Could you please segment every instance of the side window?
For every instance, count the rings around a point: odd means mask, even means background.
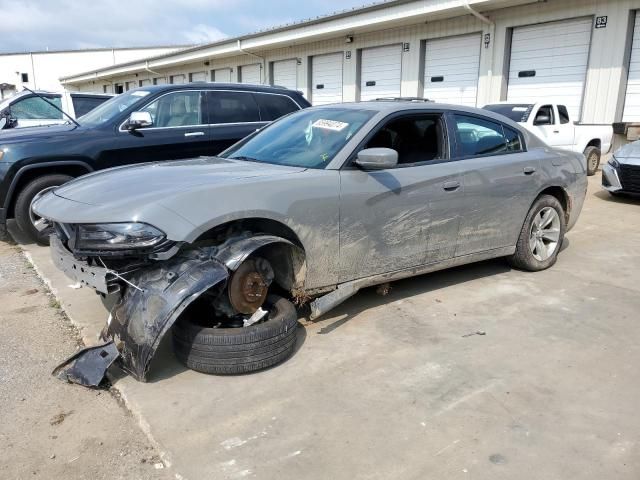
[[[506,140],[507,147],[507,151],[512,152],[519,152],[523,151],[522,143],[520,135],[517,131],[506,126],[503,126],[504,133]]]
[[[71,96],[76,118],[78,118],[84,115],[109,99],[108,97],[93,97],[77,96],[73,95]]]
[[[432,114],[419,114],[394,119],[390,121],[377,131],[367,143],[364,148],[390,148],[398,151],[398,165],[413,164],[446,158],[443,123],[440,115]]]
[[[258,106],[251,92],[214,91],[208,92],[209,123],[214,124],[239,123],[252,122],[260,122],[260,116]]]
[[[565,105],[559,105],[557,106],[558,110],[559,118],[561,124],[565,124],[570,123],[570,119],[568,111]]]
[[[11,116],[19,120],[42,119],[49,119],[62,120],[63,116],[62,112],[56,109],[41,98],[33,96],[18,101],[10,106]],[[61,98],[58,96],[54,96],[50,97],[45,97],[48,101],[61,108]]]
[[[508,150],[507,143],[504,134],[502,124],[477,117],[457,114],[454,115],[456,128],[460,145],[460,152],[462,156],[483,155],[488,155],[504,153]]]
[[[534,125],[537,126],[553,125],[555,122],[554,113],[552,105],[545,105],[540,107],[538,111],[534,120]]]
[[[199,91],[185,91],[170,93],[160,97],[142,109],[150,113],[153,121],[153,127],[175,127],[199,125],[204,124],[202,116],[202,111],[203,93]]]
[[[260,109],[260,116],[263,121],[272,121],[294,111],[299,110],[299,108],[288,96],[267,94],[253,94],[256,100]]]

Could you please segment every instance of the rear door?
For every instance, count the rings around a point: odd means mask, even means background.
[[[449,161],[448,145],[443,117],[440,113],[416,111],[393,116],[384,122],[373,132],[360,148],[392,148],[399,153],[399,162],[396,168],[364,171],[351,164],[340,171],[341,185],[340,242],[341,281],[438,262],[454,256],[463,196],[458,163]]]
[[[206,92],[199,90],[185,90],[165,93],[139,110],[151,113],[153,123],[151,127],[138,129],[132,132],[127,131],[124,123],[119,127],[114,145],[102,154],[111,162],[109,166],[163,160],[191,158],[209,154],[211,151]]]
[[[75,115],[75,118],[79,118],[111,98],[112,97],[100,96],[95,96],[79,94],[75,94],[71,93],[71,101]]]
[[[223,90],[213,90],[208,92],[209,121],[211,125],[211,138],[209,144],[209,154],[216,155],[243,138],[254,132],[266,124],[260,117],[260,110],[252,92]]]
[[[538,157],[535,152],[528,152],[518,131],[491,119],[466,113],[451,113],[452,134],[456,140],[456,154],[462,175],[464,191],[464,203],[459,213],[461,218],[460,229],[456,251],[456,256],[462,256],[500,248],[514,246],[526,215],[541,185]]]

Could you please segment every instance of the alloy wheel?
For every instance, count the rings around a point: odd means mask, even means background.
[[[536,260],[540,261],[544,261],[550,258],[557,250],[560,237],[560,218],[557,211],[551,207],[544,207],[534,216],[530,231],[529,246],[531,252]]]

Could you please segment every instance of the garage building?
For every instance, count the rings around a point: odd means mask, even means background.
[[[61,81],[70,89],[111,91],[116,85],[125,87],[191,81],[265,83],[298,89],[315,105],[347,101],[362,101],[385,97],[426,97],[436,101],[473,106],[504,100],[516,102],[563,101],[576,118],[589,123],[610,123],[618,121],[640,121],[640,14],[640,0],[390,0],[306,21],[149,58],[64,77]]]

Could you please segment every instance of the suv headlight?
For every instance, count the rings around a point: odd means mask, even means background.
[[[619,168],[620,166],[619,162],[612,156],[610,160],[609,159],[608,164],[614,168]]]
[[[158,245],[166,238],[165,233],[150,225],[143,223],[107,223],[105,224],[81,224],[77,226],[77,231],[74,248],[78,250],[124,250],[149,248]]]

